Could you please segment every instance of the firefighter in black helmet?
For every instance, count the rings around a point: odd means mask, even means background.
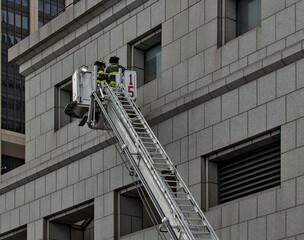
[[[96,67],[97,65],[97,84],[101,84],[101,82],[106,82],[107,80],[107,75],[105,75],[103,74],[105,70],[106,66],[105,62],[101,60],[100,61],[96,61],[94,64]]]
[[[119,57],[115,56],[111,56],[113,57],[110,57],[109,61],[111,65],[107,67],[106,72],[110,74],[107,81],[109,85],[113,88],[117,87],[116,86],[116,80],[115,75],[119,73],[119,68],[123,69],[122,70],[122,74],[125,70],[125,68],[123,66],[119,65]]]

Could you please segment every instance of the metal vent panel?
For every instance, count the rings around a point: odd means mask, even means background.
[[[223,203],[251,194],[276,186],[280,185],[280,142],[278,142],[265,146],[232,159],[223,162],[218,164],[219,182],[219,203]]]

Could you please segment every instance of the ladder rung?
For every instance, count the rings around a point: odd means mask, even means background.
[[[167,160],[167,158],[152,158],[152,159],[157,161],[158,160]]]
[[[195,214],[198,213],[193,210],[192,211],[190,210],[181,210],[182,213],[193,214]]]
[[[169,164],[168,164],[166,159],[151,159],[154,160],[154,163],[167,163],[167,165],[171,165]],[[173,176],[175,175],[171,175],[169,176]]]
[[[172,195],[176,194],[180,194],[178,195],[183,194],[188,194],[185,192],[179,192],[173,191],[175,192],[170,191],[168,192],[172,194]]]
[[[178,181],[170,180],[163,180],[164,182],[171,183],[178,183]]]
[[[208,225],[194,225],[190,224],[192,225],[188,225],[189,228],[204,228]]]
[[[154,165],[162,165],[169,166],[169,163],[168,165],[165,161],[165,163],[155,162]]]
[[[192,231],[191,230],[192,234],[197,235],[210,235],[210,232],[206,232],[196,231]]]
[[[156,143],[152,141],[153,142],[146,142],[142,141],[142,143],[147,144],[154,144],[155,146]]]
[[[155,147],[146,147],[146,149],[151,150],[159,150],[159,148]]]
[[[175,175],[163,174],[158,174],[162,177],[171,177]]]
[[[203,219],[199,218],[187,218],[186,216],[185,220],[192,221],[200,221]]]
[[[187,198],[173,198],[174,200],[179,201],[191,201],[191,199]]]
[[[154,138],[150,137],[138,137],[141,139],[151,139],[152,140]]]
[[[156,170],[161,171],[171,171],[171,169],[165,168],[156,168]]]
[[[132,122],[133,125],[140,126],[144,126],[144,124],[140,122],[135,123],[137,122]]]
[[[194,205],[192,203],[191,205],[185,204],[180,204],[177,206],[182,207],[194,207]]]

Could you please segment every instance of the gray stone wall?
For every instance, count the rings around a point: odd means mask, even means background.
[[[304,166],[302,158],[304,151],[304,33],[304,0],[262,0],[262,17],[261,26],[219,47],[217,32],[218,20],[217,16],[218,4],[216,0],[144,0],[104,1],[81,0],[76,5],[9,50],[10,60],[20,64],[20,72],[26,76],[25,90],[26,102],[26,164],[2,176],[0,184],[0,233],[5,233],[21,226],[27,226],[28,239],[42,239],[44,218],[90,200],[94,200],[94,239],[113,239],[115,235],[114,191],[131,183],[131,179],[107,133],[77,126],[77,120],[55,131],[55,86],[70,78],[74,70],[83,64],[91,66],[97,58],[108,60],[112,54],[120,56],[122,65],[128,66],[128,44],[160,25],[162,33],[162,72],[161,77],[139,88],[137,103],[163,145],[197,201],[202,205],[204,200],[202,185],[203,173],[202,156],[219,150],[276,128],[281,128],[281,186],[208,209],[207,217],[221,239],[280,239],[297,240],[304,239]],[[149,229],[124,237],[124,239],[156,239],[155,229]]]

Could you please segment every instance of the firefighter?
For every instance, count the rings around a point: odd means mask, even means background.
[[[111,65],[107,67],[106,72],[107,73],[111,74],[110,75],[108,78],[108,84],[113,88],[117,87],[116,86],[116,79],[115,75],[119,73],[119,68],[123,69],[122,70],[122,74],[125,70],[125,68],[123,66],[119,65],[119,57],[115,56],[111,56],[113,57],[110,57],[109,62]]]
[[[106,66],[105,62],[101,60],[100,61],[96,61],[94,64],[96,67],[97,65],[97,84],[101,84],[101,82],[106,82],[107,80],[107,75],[105,75],[103,74],[105,70]]]

